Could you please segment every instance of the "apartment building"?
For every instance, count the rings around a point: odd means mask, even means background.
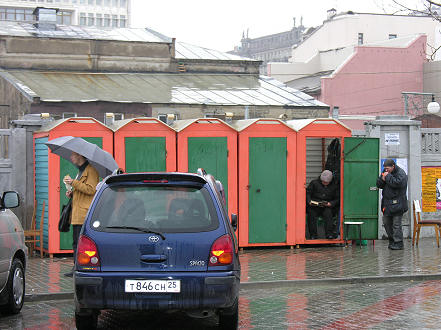
[[[104,27],[121,28],[130,27],[130,16],[131,0],[0,0],[0,20],[13,21],[36,21],[34,11],[36,7],[57,8],[57,24]]]

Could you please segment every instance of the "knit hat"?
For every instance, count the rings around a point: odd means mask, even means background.
[[[389,158],[390,159],[386,159],[383,164],[383,167],[391,167],[396,165],[394,160]]]
[[[323,181],[327,183],[331,182],[333,177],[333,176],[332,172],[328,170],[324,170],[321,174],[320,177],[321,181]]]

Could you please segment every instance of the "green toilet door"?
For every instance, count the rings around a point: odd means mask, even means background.
[[[376,180],[379,174],[379,138],[359,138],[351,137],[344,139],[344,190],[343,194],[344,200],[343,221],[361,221],[365,223],[362,226],[362,235],[363,239],[378,239],[378,191],[376,187]],[[348,233],[348,239],[357,239],[359,236],[356,227],[351,225]]]
[[[150,171],[157,172],[166,171],[166,137],[125,137],[125,172],[141,172]]]
[[[260,137],[249,138],[249,188],[249,243],[273,243],[286,242],[286,214],[287,198],[286,193],[287,187],[286,183],[287,177],[287,143],[286,138]]]
[[[196,173],[198,168],[203,168],[208,174],[212,174],[215,178],[217,180],[221,181],[225,191],[225,195],[228,208],[228,158],[227,137],[189,137],[187,141],[188,145],[188,172]]]
[[[71,163],[71,162],[60,157],[60,214],[62,209],[62,206],[67,204],[68,200],[65,194],[67,189],[63,183],[63,179],[65,175],[69,174],[73,178],[75,178],[78,172],[78,168]],[[72,225],[69,232],[60,232],[60,250],[72,250]],[[102,137],[83,137],[83,139],[91,143],[93,143],[102,148]]]

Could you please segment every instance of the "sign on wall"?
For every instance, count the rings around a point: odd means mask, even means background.
[[[385,133],[385,145],[400,145],[400,137],[399,133]]]
[[[422,208],[423,212],[436,212],[437,210],[441,210],[441,167],[422,167]]]

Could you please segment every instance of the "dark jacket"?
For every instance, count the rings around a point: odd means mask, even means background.
[[[306,201],[308,206],[311,200],[320,202],[323,201],[330,202],[333,208],[339,205],[340,197],[340,192],[339,185],[335,184],[332,180],[329,185],[325,186],[322,183],[319,176],[319,178],[311,181],[306,190]]]
[[[385,177],[385,181],[383,180],[381,175],[377,178],[377,182],[376,184],[378,188],[383,189],[382,194],[381,208],[384,215],[388,216],[393,215],[397,215],[405,213],[408,209],[407,194],[406,196],[407,188],[407,176],[404,170],[396,165],[394,170]]]

